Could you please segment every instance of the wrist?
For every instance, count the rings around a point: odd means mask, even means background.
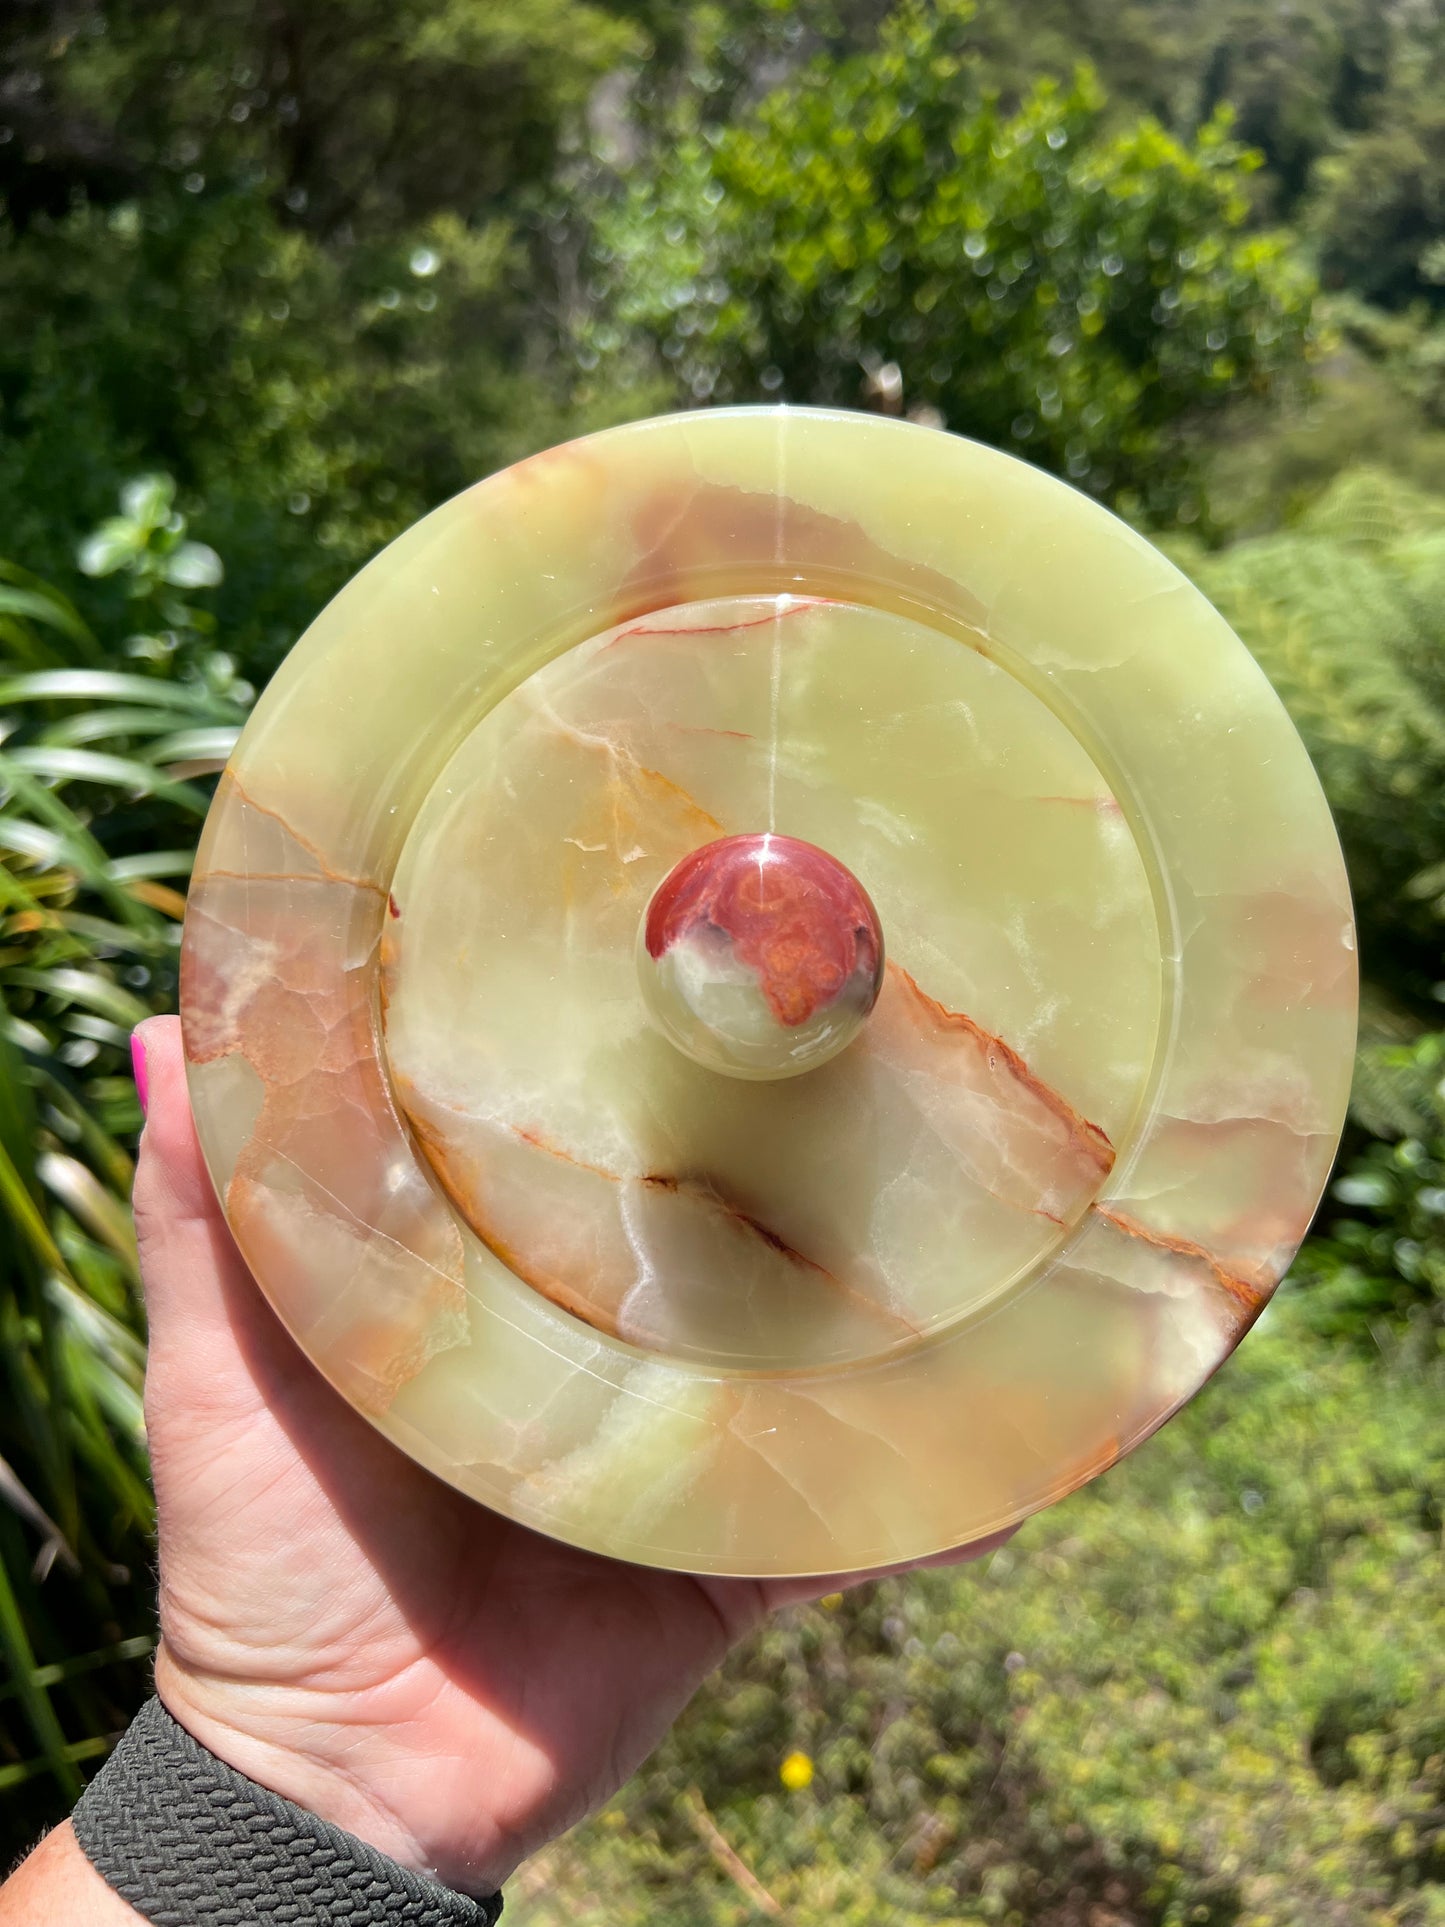
[[[183,1667],[162,1637],[155,1663],[155,1690],[171,1716],[211,1753],[251,1781],[362,1841],[406,1869],[476,1898],[498,1892],[515,1864],[495,1850],[456,1855],[423,1838],[380,1789],[405,1777],[402,1765],[388,1756],[384,1739],[338,1712],[324,1695],[244,1679],[214,1678]]]
[[[0,1888],[0,1927],[54,1927],[58,1921],[69,1927],[145,1927],[141,1916],[107,1884],[79,1847],[71,1821],[66,1820],[49,1832]]]

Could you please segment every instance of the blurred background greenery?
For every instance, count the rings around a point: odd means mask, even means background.
[[[576,432],[665,408],[768,398],[877,408],[978,436],[1054,470],[1144,527],[1223,609],[1260,658],[1308,742],[1340,824],[1359,909],[1366,990],[1354,1109],[1337,1177],[1289,1284],[1221,1380],[1132,1461],[1029,1527],[981,1570],[889,1583],[782,1618],[704,1692],[664,1750],[603,1814],[518,1876],[511,1909],[526,1922],[1028,1923],[1028,1927],[1422,1927],[1445,1922],[1445,1425],[1445,4],[1427,0],[330,0],[12,0],[0,16],[0,1334],[7,1395],[0,1407],[0,1789],[8,1854],[64,1809],[143,1693],[153,1628],[135,1249],[126,1203],[138,1114],[125,1056],[132,1023],[172,1004],[186,873],[210,783],[259,684],[354,567],[429,506],[499,465]]]

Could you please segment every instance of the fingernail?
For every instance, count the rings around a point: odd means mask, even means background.
[[[143,1117],[148,1113],[148,1078],[144,1044],[138,1033],[133,1033],[130,1042],[133,1076]]]

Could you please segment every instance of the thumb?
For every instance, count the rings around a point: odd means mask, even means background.
[[[260,1293],[233,1240],[203,1158],[190,1109],[178,1018],[159,1016],[137,1027],[133,1043],[138,1083],[148,1107],[132,1195],[149,1332],[148,1407],[229,1410],[239,1416],[258,1403],[258,1380],[294,1370],[300,1359]]]

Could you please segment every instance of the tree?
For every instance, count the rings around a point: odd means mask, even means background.
[[[546,174],[560,138],[600,75],[647,48],[644,22],[662,26],[676,9],[670,0],[342,0],[321,9],[299,0],[213,0],[201,9],[163,0],[19,0],[0,58],[13,137],[0,151],[0,188],[15,222],[67,211],[79,186],[91,202],[123,200],[149,180],[202,178],[196,193],[249,186],[266,194],[287,220],[320,235],[402,227],[445,209],[489,210]]]
[[[374,549],[432,504],[573,425],[572,372],[557,355],[547,271],[531,212],[600,75],[640,58],[675,9],[671,0],[401,0],[345,0],[321,10],[286,0],[221,0],[202,9],[114,0],[68,0],[65,6],[20,4],[0,51],[0,194],[0,437],[0,520],[8,543],[46,574],[63,573],[73,541],[138,466],[167,467],[229,558],[219,615],[250,666],[266,670],[320,605]]]
[[[970,47],[973,10],[960,0],[903,0],[869,54],[820,57],[731,129],[671,130],[666,165],[655,155],[596,214],[605,299],[583,354],[605,353],[643,337],[674,371],[679,396],[696,402],[771,398],[849,405],[867,374],[895,367],[906,404],[937,412],[947,425],[1054,467],[1098,493],[1166,515],[1192,507],[1183,429],[1241,393],[1273,393],[1299,369],[1310,337],[1311,278],[1282,240],[1247,232],[1249,160],[1219,119],[1187,147],[1147,118],[1111,132],[1102,91],[1086,71],[1068,87],[1040,81],[1012,112],[984,85]]]
[[[1423,298],[1439,306],[1445,296],[1445,111],[1434,98],[1415,101],[1393,121],[1362,135],[1319,163],[1308,221],[1318,238],[1322,269],[1328,284],[1352,289],[1367,299],[1395,308]]]

